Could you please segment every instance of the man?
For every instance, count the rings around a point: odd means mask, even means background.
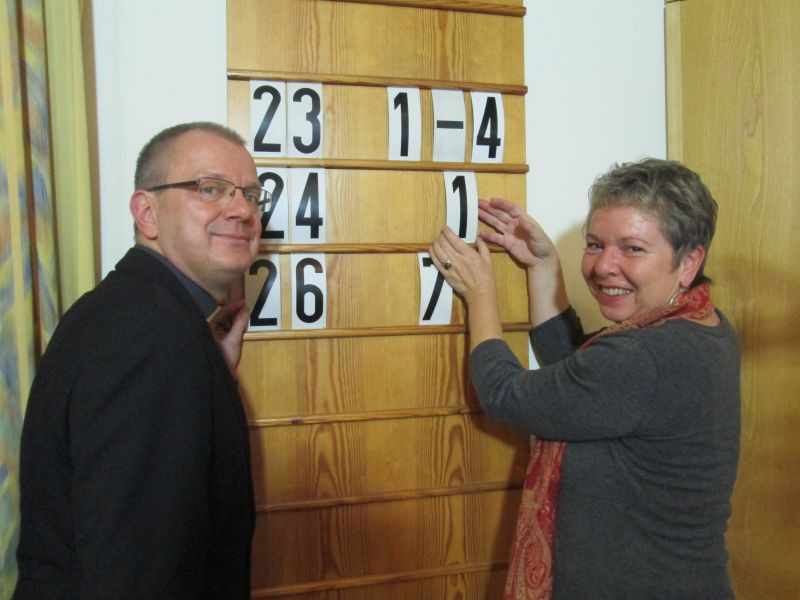
[[[142,149],[137,164],[134,192],[130,200],[137,243],[106,278],[65,314],[42,360],[31,390],[22,436],[20,481],[21,491],[21,525],[18,555],[20,575],[14,599],[243,599],[249,597],[249,565],[254,513],[246,421],[232,372],[238,363],[248,313],[243,301],[228,303],[228,288],[248,267],[257,253],[260,229],[259,211],[265,199],[252,159],[237,133],[212,123],[189,123],[160,132]]]

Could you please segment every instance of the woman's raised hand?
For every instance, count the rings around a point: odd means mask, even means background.
[[[526,267],[533,267],[543,261],[551,259],[557,260],[557,252],[552,242],[539,225],[519,206],[507,200],[493,197],[490,202],[479,200],[479,219],[496,230],[480,232],[480,237],[485,241],[497,244],[503,247],[520,263]]]

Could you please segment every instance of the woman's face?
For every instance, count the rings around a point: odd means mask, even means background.
[[[701,247],[688,253],[676,268],[673,263],[674,250],[662,233],[657,215],[643,213],[633,206],[619,205],[595,210],[586,232],[586,245],[582,262],[582,274],[604,317],[616,323],[644,313],[666,304],[680,287],[689,287],[698,269],[704,253]]]

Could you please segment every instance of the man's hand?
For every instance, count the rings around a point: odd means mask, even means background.
[[[241,356],[243,336],[248,324],[249,311],[243,298],[220,306],[208,319],[208,323],[231,373],[235,375]]]

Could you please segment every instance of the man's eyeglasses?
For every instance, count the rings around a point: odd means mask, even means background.
[[[202,177],[195,180],[164,184],[149,188],[145,191],[152,192],[174,188],[186,188],[196,192],[200,200],[206,203],[212,203],[221,202],[224,206],[231,202],[237,189],[241,190],[246,201],[253,211],[260,214],[264,211],[264,207],[271,199],[271,194],[261,187],[237,186],[232,182],[223,179],[211,177]]]

